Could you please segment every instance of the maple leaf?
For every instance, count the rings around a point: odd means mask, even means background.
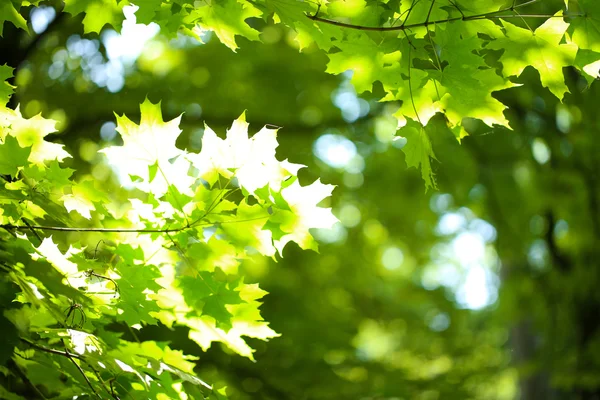
[[[72,194],[66,194],[61,197],[60,200],[63,201],[64,205],[68,212],[72,211],[76,211],[82,216],[87,219],[91,219],[91,213],[89,213],[95,209],[94,204],[85,197]]]
[[[13,68],[6,65],[0,65],[0,107],[5,106],[9,100],[14,91],[15,87],[9,84],[6,80],[13,76]],[[0,24],[2,24],[1,20]]]
[[[0,4],[0,38],[3,34],[3,26],[5,21],[11,22],[17,27],[28,31],[27,23],[25,19],[19,14],[18,10],[14,5],[11,0],[3,0],[2,4]]]
[[[202,242],[194,243],[188,246],[186,254],[193,260],[195,265],[197,265],[199,270],[205,270],[211,272],[218,267],[222,269],[226,273],[236,273],[239,264],[238,255],[238,249],[228,241],[220,239],[214,234],[206,243]]]
[[[309,2],[293,0],[265,0],[264,6],[270,12],[274,12],[274,18],[275,23],[283,23],[298,32],[294,40],[299,44],[301,50],[307,47],[314,42],[323,50],[328,51],[335,45],[333,38],[343,38],[345,32],[342,28],[332,25],[328,25],[318,24],[313,20],[306,18],[306,14],[313,13],[317,9]]]
[[[568,17],[572,14],[576,16],[569,20],[570,24],[568,30],[571,36],[571,40],[580,48],[600,52],[600,3],[595,0],[579,0],[570,5],[566,16]]]
[[[56,132],[55,126],[56,121],[44,118],[39,114],[29,119],[23,118],[19,108],[12,110],[4,107],[0,107],[0,137],[1,140],[8,134],[16,138],[22,148],[31,147],[31,152],[28,159],[30,163],[45,167],[45,162],[54,160],[61,161],[65,158],[72,157],[64,150],[62,145],[45,141],[44,137],[51,133]]]
[[[190,188],[194,180],[188,175],[189,163],[178,157],[185,153],[176,147],[175,143],[181,132],[179,126],[181,115],[168,122],[163,122],[160,104],[153,104],[147,99],[140,105],[141,117],[139,126],[125,116],[117,116],[117,129],[123,140],[123,145],[106,147],[100,151],[106,155],[109,163],[117,172],[121,181],[125,184],[160,196],[164,195],[168,190],[169,185],[174,185],[182,194],[193,195]],[[141,182],[134,182],[131,176],[141,178]],[[155,175],[151,177],[152,169]]]
[[[343,51],[328,55],[329,61],[326,72],[334,74],[338,74],[350,70],[354,71],[351,80],[358,93],[372,90],[373,81],[379,80],[385,88],[402,86],[401,69],[401,53],[398,49],[402,42],[398,39],[387,40],[381,43],[377,42],[364,32],[352,32],[347,35],[347,39],[335,45]]]
[[[284,179],[297,174],[302,165],[290,163],[286,160],[282,161],[277,160],[275,156],[275,150],[278,145],[276,138],[277,130],[265,127],[252,137],[248,138],[248,124],[245,120],[245,114],[242,114],[227,132],[226,140],[220,139],[213,130],[206,126],[202,142],[202,148],[200,153],[196,155],[192,154],[187,156],[195,167],[200,171],[200,175],[213,184],[216,180],[215,171],[227,178],[236,177],[241,187],[253,194],[258,189],[268,184],[273,190],[278,191]]]
[[[254,361],[254,350],[244,341],[243,336],[254,338],[266,341],[279,336],[260,315],[259,308],[261,304],[258,300],[268,293],[261,289],[255,284],[245,284],[241,283],[237,291],[240,301],[236,304],[229,304],[227,308],[231,315],[231,328],[227,331],[220,328],[212,317],[206,316],[186,318],[186,325],[191,328],[189,337],[197,343],[206,351],[210,347],[212,342],[222,342],[238,354]]]
[[[138,24],[149,24],[154,21],[156,13],[161,7],[162,0],[137,0],[133,2],[138,8],[135,13],[136,20]]]
[[[27,147],[24,148],[20,146],[17,140],[11,136],[4,137],[4,142],[0,144],[0,174],[10,175],[14,177],[17,174],[18,170],[28,164],[28,158],[31,152],[31,148]]]
[[[109,24],[117,30],[120,30],[124,17],[122,9],[126,2],[117,2],[117,0],[65,0],[65,4],[64,11],[74,16],[84,12],[85,15],[83,21],[84,33],[94,32],[99,33],[106,24]]]
[[[408,168],[413,167],[421,170],[421,174],[427,188],[430,187],[436,188],[436,184],[431,166],[431,159],[436,159],[432,147],[430,140],[425,127],[413,120],[408,119],[406,125],[398,131],[399,137],[405,137],[407,141],[402,150],[405,154],[405,160]]]
[[[143,322],[150,324],[156,324],[156,320],[151,313],[160,311],[160,307],[150,298],[150,294],[158,292],[161,286],[155,282],[161,275],[158,269],[152,265],[132,265],[125,262],[116,264],[115,271],[120,276],[116,280],[118,284],[119,292],[119,297],[118,306],[120,310],[118,314],[117,319],[125,322],[131,326]]]
[[[438,86],[428,73],[414,67],[414,63],[415,59],[428,59],[429,55],[422,51],[416,51],[413,49],[416,39],[412,36],[408,36],[403,38],[399,43],[398,59],[397,61],[398,69],[396,75],[405,77],[398,84],[391,81],[382,82],[386,91],[386,95],[381,101],[389,101],[398,100],[402,101],[402,106],[394,115],[399,121],[401,125],[406,123],[407,118],[417,120],[426,125],[431,118],[438,112],[442,111],[441,105],[439,104],[440,94]]]
[[[207,30],[214,31],[221,42],[234,51],[238,48],[235,40],[235,36],[239,35],[251,40],[259,40],[259,32],[248,25],[245,20],[252,17],[257,17],[263,14],[261,11],[253,6],[250,2],[239,2],[235,0],[222,0],[218,2],[214,1],[207,5],[196,8],[191,14],[191,18],[197,19],[201,28]]]
[[[329,196],[330,196],[335,186],[323,184],[318,180],[307,186],[301,186],[296,179],[292,184],[281,190],[281,195],[288,204],[291,211],[279,210],[272,216],[271,220],[281,224],[281,230],[286,233],[279,239],[274,241],[275,247],[281,255],[286,244],[292,241],[296,242],[302,249],[309,249],[317,250],[317,245],[308,230],[312,228],[331,228],[338,220],[332,213],[331,208],[323,208],[316,205]]]
[[[223,224],[222,228],[232,242],[242,248],[249,246],[257,250],[262,254],[268,256],[273,256],[276,250],[273,246],[272,233],[268,230],[263,229],[270,215],[266,208],[258,204],[252,205],[248,205],[245,199],[239,205],[237,209],[237,219],[230,224]]]
[[[562,68],[573,64],[578,47],[574,44],[565,44],[561,42],[569,25],[560,18],[550,18],[533,32],[528,29],[520,28],[504,20],[501,21],[506,33],[506,37],[493,40],[488,47],[492,49],[505,50],[499,61],[503,64],[503,75],[508,76],[519,76],[528,64],[537,69],[543,86],[547,88],[561,100],[568,89],[564,81]],[[554,17],[560,17],[563,12],[558,12]]]
[[[476,50],[482,47],[482,42],[477,33],[463,29],[463,24],[451,24],[444,26],[437,26],[435,33],[436,45],[440,46],[439,55],[440,59],[449,63],[443,70],[436,70],[428,74],[437,80],[438,93],[441,97],[440,102],[450,122],[454,125],[460,124],[463,118],[467,116],[480,119],[489,125],[498,124],[508,127],[508,122],[503,113],[506,107],[491,95],[493,91],[504,89],[514,85],[496,74],[496,72],[485,64],[483,58],[476,54]]]
[[[187,304],[197,310],[201,310],[201,315],[206,315],[214,318],[217,327],[226,331],[232,328],[232,324],[231,320],[233,316],[228,309],[229,305],[238,304],[242,302],[236,282],[227,282],[227,277],[220,269],[213,272],[201,271],[198,273],[199,279],[185,276],[181,278],[179,285]]]
[[[77,264],[69,259],[74,255],[79,253],[80,251],[72,247],[64,254],[59,250],[58,245],[53,241],[52,236],[45,238],[37,249],[38,254],[32,254],[32,258],[35,260],[43,257],[59,271],[64,275],[75,275],[78,271]]]

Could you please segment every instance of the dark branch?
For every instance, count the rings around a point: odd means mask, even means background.
[[[540,0],[532,0],[521,4],[491,12],[467,16],[459,9],[461,17],[454,17],[432,21],[429,21],[429,14],[426,21],[418,23],[408,24],[403,24],[399,26],[380,27],[357,25],[342,22],[319,17],[318,15],[312,15],[306,14],[306,17],[312,20],[337,26],[350,29],[369,31],[377,31],[381,32],[392,31],[404,31],[413,28],[427,27],[428,25],[443,24],[461,20],[464,21],[471,21],[487,19],[510,18],[563,18],[563,15],[539,14],[505,14],[508,12],[512,12],[516,9],[535,3]],[[576,15],[568,15],[571,17],[584,16],[577,13]],[[405,20],[408,19],[409,14]]]
[[[70,357],[79,359],[81,358],[79,355],[75,354],[67,353],[63,351],[53,349],[42,346],[35,343],[29,340],[24,338],[20,338],[21,341],[38,350],[51,354],[58,355],[64,357],[70,358]]]
[[[87,384],[90,388],[97,398],[102,399],[102,398],[97,392],[94,388],[91,382],[87,376],[85,372],[72,356],[74,355],[70,353],[69,352],[65,343],[61,340],[65,349],[65,353],[67,358],[72,362],[83,377]]]
[[[44,226],[38,225],[32,225],[26,226],[20,225],[4,224],[0,225],[1,229],[11,230],[28,231],[38,230],[45,231],[79,232],[119,233],[175,233],[180,232],[200,226],[209,226],[225,224],[230,224],[248,222],[261,219],[268,218],[268,216],[239,220],[235,220],[204,223],[196,223],[177,228],[153,229],[120,228],[95,228],[73,227]]]

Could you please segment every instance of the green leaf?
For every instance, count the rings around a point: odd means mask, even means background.
[[[156,318],[151,313],[160,311],[160,307],[152,300],[147,292],[154,293],[158,292],[162,287],[157,283],[157,279],[162,276],[159,270],[153,265],[133,265],[126,262],[120,262],[115,266],[115,270],[120,277],[116,279],[119,291],[118,307],[120,311],[117,314],[117,320],[123,321],[129,325],[135,325],[143,322],[154,326],[157,322]]]
[[[577,46],[573,44],[565,44],[561,42],[569,25],[560,18],[550,18],[533,32],[528,29],[520,28],[502,19],[502,24],[506,32],[506,38],[494,40],[488,47],[492,49],[505,50],[499,61],[503,64],[503,75],[508,76],[519,76],[526,67],[530,65],[537,69],[540,74],[542,85],[547,88],[561,100],[568,89],[564,81],[562,68],[574,64]],[[556,17],[562,15],[558,13]]]
[[[130,181],[126,183],[146,192],[151,193],[158,197],[164,195],[168,190],[169,185],[174,185],[180,193],[191,194],[190,188],[194,181],[188,174],[189,164],[180,156],[185,153],[176,147],[175,143],[181,132],[179,125],[181,116],[167,122],[163,122],[160,104],[153,104],[147,99],[140,105],[141,117],[139,126],[125,116],[117,116],[117,129],[123,140],[123,146],[110,146],[100,151],[106,155],[110,165],[115,165],[124,176],[136,176],[140,178],[140,182]],[[152,172],[156,173],[155,179],[150,179]]]
[[[285,245],[291,241],[296,242],[303,249],[311,249],[316,251],[318,247],[309,231],[312,228],[321,228],[330,229],[338,220],[332,213],[330,208],[325,208],[316,206],[323,200],[330,196],[335,187],[332,185],[327,185],[323,184],[318,180],[307,186],[301,186],[296,179],[292,184],[281,190],[281,194],[289,206],[292,211],[278,210],[274,212],[270,220],[279,224],[282,231],[287,233],[279,239],[274,241],[275,247],[281,256]]]
[[[13,76],[13,71],[14,69],[6,65],[0,65],[0,106],[3,106],[7,104],[14,91],[15,87],[6,82],[9,78]],[[0,35],[1,37],[2,22],[0,19]]]
[[[574,16],[568,19],[569,25],[568,30],[574,43],[581,49],[586,49],[600,52],[600,4],[594,0],[578,0],[569,2],[568,12],[564,15],[567,17]],[[583,13],[583,16],[578,15]]]
[[[124,18],[122,8],[126,3],[122,1],[118,3],[117,0],[65,0],[65,4],[64,11],[69,13],[74,16],[84,12],[85,15],[83,20],[84,30],[85,33],[90,33],[92,32],[99,33],[105,25],[109,24],[119,32]]]
[[[262,13],[249,2],[239,2],[235,0],[222,0],[217,2],[212,2],[207,5],[202,5],[194,10],[191,14],[194,18],[197,18],[201,27],[206,30],[214,31],[221,42],[234,51],[238,48],[235,39],[236,36],[242,36],[250,40],[259,40],[259,32],[248,25],[246,19],[260,16]]]
[[[24,30],[28,31],[27,23],[25,19],[21,16],[11,0],[4,0],[0,6],[0,38],[3,34],[3,26],[5,21],[12,22],[15,26]]]
[[[265,256],[273,256],[275,253],[271,232],[263,229],[270,215],[266,208],[257,204],[251,206],[244,200],[238,205],[236,218],[221,225],[221,227],[231,242],[240,248],[252,247]]]
[[[216,268],[220,268],[227,273],[237,273],[237,268],[239,264],[238,248],[228,241],[220,239],[214,234],[207,242],[199,242],[191,244],[187,249],[187,255],[192,260],[199,270],[211,272]]]
[[[31,147],[21,147],[17,139],[11,136],[6,136],[3,143],[0,144],[0,174],[15,176],[20,168],[22,168],[28,164],[28,159],[31,153]]]
[[[167,192],[165,196],[165,200],[170,204],[177,210],[182,212],[186,207],[193,199],[192,197],[185,194],[180,193],[177,187],[170,185]]]
[[[449,64],[442,70],[436,70],[428,73],[438,81],[437,86],[441,105],[452,125],[459,125],[465,116],[480,119],[490,126],[496,124],[508,126],[508,122],[502,112],[507,107],[492,97],[492,92],[514,86],[496,74],[496,71],[486,65],[483,58],[475,52],[481,48],[483,44],[477,33],[468,32],[463,30],[461,24],[450,24],[436,27],[435,44],[440,46],[439,54],[440,60],[445,61]]]
[[[149,24],[155,20],[155,16],[157,11],[161,9],[162,0],[136,0],[134,4],[140,8],[135,12],[136,22],[140,24]]]
[[[1,139],[8,133],[17,138],[21,147],[31,147],[31,153],[29,157],[30,162],[37,165],[44,166],[46,162],[54,160],[60,161],[71,156],[64,150],[62,145],[45,141],[44,137],[56,131],[55,126],[56,122],[52,120],[43,118],[40,114],[28,119],[23,118],[19,109],[13,110],[0,106],[0,138]]]
[[[328,55],[329,61],[326,72],[334,74],[339,74],[353,69],[352,82],[358,93],[372,90],[373,83],[378,80],[383,84],[384,88],[396,88],[402,84],[401,72],[407,72],[401,70],[400,59],[406,54],[398,50],[401,44],[401,39],[389,39],[382,41],[363,32],[352,32],[347,34],[346,40],[336,44],[342,51]]]
[[[301,50],[307,47],[315,41],[322,50],[329,51],[336,43],[333,39],[340,39],[344,37],[344,30],[339,27],[327,24],[319,24],[307,18],[306,14],[314,14],[316,7],[314,3],[295,0],[265,0],[264,5],[269,11],[275,13],[274,19],[276,23],[281,22],[293,29],[297,32],[295,39],[299,44]]]
[[[94,204],[85,197],[79,196],[72,194],[66,194],[68,195],[63,195],[60,199],[63,203],[65,207],[68,212],[75,211],[83,217],[87,219],[91,219],[91,211],[95,210]]]
[[[197,277],[183,277],[180,282],[179,286],[182,290],[183,295],[189,305],[201,311],[201,315],[206,315],[214,318],[216,322],[217,327],[226,331],[232,328],[231,318],[234,316],[227,309],[228,305],[240,304],[242,301],[235,282],[228,282],[226,275],[217,269],[212,273],[205,271],[200,271]]]
[[[280,162],[275,156],[277,146],[277,130],[264,127],[252,137],[248,136],[248,124],[245,119],[245,114],[242,114],[227,132],[226,140],[220,139],[213,130],[206,126],[202,141],[202,151],[197,155],[188,156],[195,168],[200,171],[200,176],[208,180],[213,177],[215,172],[228,179],[236,178],[240,186],[251,194],[268,184],[270,188],[278,191],[281,187],[283,181],[291,176],[295,176],[297,172],[303,165],[290,163],[286,160]]]
[[[587,75],[584,75],[590,84],[596,79],[600,78],[600,53],[590,50],[580,49],[577,53],[575,64],[584,71]]]
[[[426,189],[430,187],[436,189],[437,187],[431,165],[431,159],[436,159],[432,147],[428,134],[423,126],[412,120],[408,120],[408,124],[398,131],[399,135],[406,138],[407,144],[401,149],[405,154],[405,158],[407,167],[414,167],[421,170],[421,175],[426,185]]]

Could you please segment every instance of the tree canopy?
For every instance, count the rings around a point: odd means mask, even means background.
[[[0,398],[222,399],[441,398],[594,398],[600,394],[600,337],[597,259],[600,236],[596,102],[600,67],[600,5],[593,1],[339,0],[323,2],[288,0],[133,0],[9,1],[0,6],[0,229],[0,298],[4,339],[0,347]]]

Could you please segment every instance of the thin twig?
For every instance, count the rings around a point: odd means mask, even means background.
[[[240,223],[252,221],[269,217],[264,217],[260,217],[241,220],[233,220],[192,224],[189,226],[185,226],[177,228],[153,229],[119,228],[94,228],[72,227],[63,227],[51,226],[33,225],[27,226],[8,224],[4,224],[0,225],[0,228],[8,230],[17,230],[21,231],[32,230],[50,231],[73,232],[89,232],[112,233],[139,233],[143,234],[148,233],[175,233],[201,226],[211,226],[216,225]]]
[[[21,341],[38,350],[51,354],[59,355],[65,357],[71,357],[79,359],[81,359],[80,355],[68,353],[62,351],[49,348],[36,344],[27,339],[23,338],[19,338]]]
[[[451,4],[451,5],[455,7],[461,15],[464,20],[465,16],[465,15],[460,7],[452,0],[448,0]]]
[[[435,4],[435,1],[437,0],[432,0],[431,3],[426,19],[425,23],[426,25],[429,24],[429,19],[431,15],[432,10]]]
[[[408,80],[409,92],[411,100],[412,105],[417,119],[421,125],[423,125],[418,114],[415,103],[414,102],[413,92],[411,78],[411,66],[412,62],[411,55],[411,48],[413,45],[412,43],[406,34],[406,32],[402,32],[406,35],[405,36],[409,43],[408,54]]]
[[[79,359],[86,364],[94,373],[96,376],[102,387],[113,399],[118,400],[119,400],[119,397],[115,395],[111,390],[110,392],[106,386],[105,382],[101,377],[98,371],[93,366],[90,362],[82,358],[83,359]]]
[[[39,234],[38,234],[36,230],[32,229],[29,230],[36,236],[36,238],[39,240],[40,244],[44,241],[43,240]],[[22,216],[21,221],[26,225],[29,227],[31,227],[31,224],[23,217]]]
[[[75,360],[69,352],[65,343],[61,338],[61,340],[65,349],[65,353],[67,358],[72,362],[84,378],[86,382],[94,394],[100,399],[102,399],[95,389],[94,388],[91,382],[87,376],[85,372],[81,367]]]
[[[307,14],[306,17],[312,20],[337,26],[350,29],[369,31],[404,31],[413,28],[425,27],[434,24],[443,24],[461,20],[464,21],[471,21],[487,19],[508,18],[563,18],[563,15],[539,14],[524,14],[518,15],[514,14],[496,15],[501,13],[512,12],[519,8],[538,2],[540,0],[531,0],[524,3],[505,8],[500,10],[484,13],[466,16],[461,12],[461,17],[453,17],[432,21],[427,20],[423,22],[410,24],[406,24],[411,11],[417,1],[414,1],[403,24],[399,26],[379,27],[381,26],[367,26],[351,24]],[[584,16],[578,14],[568,16]]]
[[[21,230],[19,231],[28,230],[55,231],[70,232],[90,232],[113,233],[154,233],[177,232],[187,229],[187,227],[166,229],[147,229],[125,228],[94,228],[72,227],[45,226],[39,225],[33,225],[27,226],[8,224],[1,224],[0,228],[8,229]]]
[[[440,82],[440,84],[442,84],[443,76],[441,63],[435,47],[435,45],[431,37],[431,32],[432,31],[428,30],[427,35],[431,44],[433,53],[434,53],[435,59],[437,63],[437,67],[434,63],[434,65],[440,72],[441,77]],[[436,81],[434,78],[433,81],[435,87],[436,93],[438,97],[438,101],[442,100],[441,99],[437,85]]]
[[[401,26],[401,27],[405,26],[405,25],[409,18],[412,11],[416,5],[420,0],[413,0],[410,7],[408,11],[408,13],[404,21]]]
[[[182,258],[196,274],[200,279],[213,294],[214,295],[216,295],[216,293],[212,286],[209,285],[201,274],[197,271],[189,258],[181,248],[175,241],[171,236],[171,235],[167,233],[167,235],[169,239],[172,243],[175,248]]]

